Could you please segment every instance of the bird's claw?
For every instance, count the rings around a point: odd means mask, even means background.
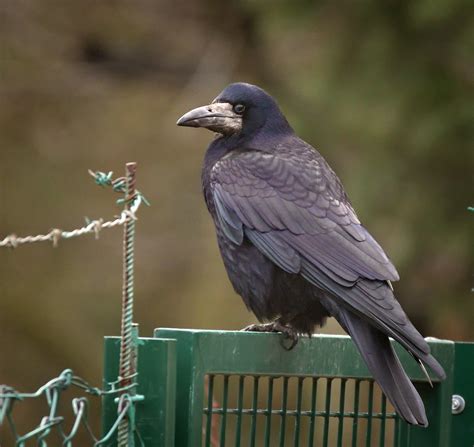
[[[296,345],[298,341],[298,335],[297,331],[293,328],[285,325],[277,321],[273,322],[264,324],[252,324],[242,329],[243,331],[258,332],[265,332],[282,333],[284,337],[281,342],[281,346],[286,350],[292,350]]]
[[[281,345],[285,350],[290,351],[295,347],[298,342],[299,336],[298,332],[291,326],[287,326],[277,322],[275,325],[276,332],[280,332],[285,336],[281,341]]]

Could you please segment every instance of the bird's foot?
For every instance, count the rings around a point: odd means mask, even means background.
[[[285,325],[278,321],[264,324],[252,324],[242,329],[243,331],[258,332],[265,332],[282,333],[284,337],[281,343],[282,347],[287,350],[292,350],[296,345],[298,341],[298,333],[295,329],[290,326]]]

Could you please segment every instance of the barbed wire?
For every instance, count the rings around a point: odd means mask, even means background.
[[[124,209],[120,215],[113,220],[105,221],[101,218],[90,221],[86,221],[86,225],[74,230],[67,231],[56,228],[54,228],[45,234],[22,236],[11,234],[0,240],[0,247],[15,248],[23,244],[41,242],[52,242],[55,248],[58,244],[59,240],[64,239],[68,239],[94,233],[96,238],[99,238],[99,234],[102,229],[107,229],[122,225],[133,220],[137,220],[136,213],[142,202],[149,206],[148,200],[137,190],[132,196],[116,200],[118,204],[130,203],[130,207]],[[125,193],[126,183],[125,177],[120,177],[112,180],[113,172],[104,173],[96,170],[96,172],[89,170],[89,174],[94,178],[96,183],[100,186],[111,186],[115,192],[121,193]]]

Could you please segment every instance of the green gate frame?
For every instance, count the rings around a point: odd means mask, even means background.
[[[153,338],[139,338],[138,367],[138,393],[145,396],[145,400],[137,404],[136,420],[138,429],[146,446],[173,447],[200,447],[202,442],[203,410],[206,405],[204,382],[206,374],[242,374],[256,376],[318,376],[340,378],[370,379],[372,378],[349,336],[316,335],[311,338],[302,338],[292,351],[286,351],[281,346],[281,335],[275,334],[228,331],[192,330],[163,328],[155,330]],[[474,443],[474,343],[466,343],[429,339],[429,344],[434,355],[443,366],[447,374],[447,380],[439,382],[432,376],[432,388],[416,362],[408,353],[395,343],[395,348],[409,376],[413,380],[425,403],[430,426],[425,429],[411,426],[402,422],[398,424],[397,442],[396,447],[472,447]],[[105,337],[104,387],[117,378],[120,341],[119,337]],[[107,431],[116,418],[117,406],[112,397],[104,396],[103,409],[103,431]],[[466,401],[466,407],[462,413],[453,416],[451,408],[453,394],[462,395]]]

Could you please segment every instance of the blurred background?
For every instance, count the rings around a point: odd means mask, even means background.
[[[395,285],[398,298],[422,334],[458,340],[474,340],[473,214],[466,207],[474,205],[473,88],[474,19],[470,0],[368,1],[332,1],[102,0],[2,0],[0,15],[0,236],[44,233],[55,227],[70,229],[82,226],[85,217],[107,219],[119,213],[115,193],[97,187],[87,173],[88,168],[122,174],[126,161],[138,161],[138,186],[153,206],[140,209],[136,247],[136,319],[144,336],[158,326],[237,329],[255,321],[232,290],[219,257],[212,223],[201,196],[200,171],[203,155],[212,135],[202,130],[177,128],[175,122],[185,111],[210,102],[230,82],[245,81],[259,84],[276,98],[298,134],[319,149],[340,176],[361,219],[387,251],[400,272],[401,281]],[[57,249],[45,243],[0,250],[0,380],[27,392],[68,367],[94,384],[100,384],[102,364],[102,336],[119,334],[121,283],[121,229],[103,231],[98,242],[91,236],[59,243]],[[323,332],[339,331],[331,321]],[[33,418],[35,410],[25,410],[24,418]]]

